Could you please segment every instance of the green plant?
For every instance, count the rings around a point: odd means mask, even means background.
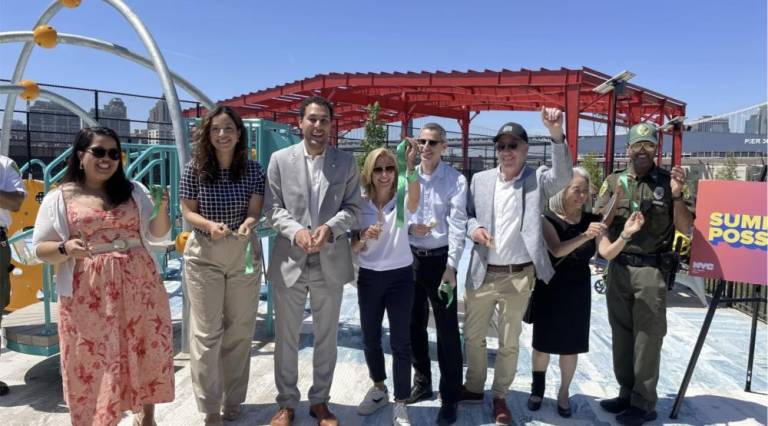
[[[366,108],[368,116],[365,122],[365,134],[361,144],[363,151],[362,153],[357,154],[357,164],[361,170],[366,156],[373,150],[385,145],[387,138],[387,131],[384,125],[379,119],[380,106],[378,102],[368,105]]]
[[[716,172],[715,177],[718,180],[737,180],[737,176],[736,169],[738,165],[733,153],[728,153],[726,156],[726,160],[725,165]]]

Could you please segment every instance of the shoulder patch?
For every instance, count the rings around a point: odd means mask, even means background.
[[[608,180],[606,179],[601,186],[599,191],[598,196],[601,197],[605,194],[608,188]]]

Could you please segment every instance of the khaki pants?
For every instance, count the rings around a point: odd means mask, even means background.
[[[511,274],[488,272],[482,284],[478,289],[468,289],[465,298],[466,318],[464,328],[465,351],[468,364],[465,387],[471,392],[482,393],[487,375],[487,360],[486,337],[494,312],[498,311],[498,347],[494,368],[494,378],[491,390],[494,398],[505,398],[516,374],[519,346],[519,339],[522,329],[522,319],[535,284],[535,268],[531,265],[519,272]]]
[[[656,268],[625,266],[614,261],[608,266],[606,299],[612,336],[614,371],[620,387],[620,398],[631,398],[631,405],[647,411],[654,410],[658,398],[656,391],[658,380],[663,338],[666,333],[666,302],[667,294],[666,281],[662,273]]]
[[[254,274],[245,275],[245,255],[247,242],[229,237],[215,241],[194,231],[188,239],[184,253],[186,289],[190,304],[190,359],[193,388],[199,410],[204,413],[219,413],[222,406],[235,406],[244,402],[249,378],[250,354],[258,305],[261,266],[260,262],[254,260]],[[254,238],[254,251],[257,256],[260,252]]]

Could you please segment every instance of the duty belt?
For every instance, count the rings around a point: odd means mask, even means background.
[[[620,264],[627,266],[640,267],[650,267],[659,268],[660,262],[661,264],[660,254],[638,254],[624,253],[622,252],[616,257],[616,261]]]

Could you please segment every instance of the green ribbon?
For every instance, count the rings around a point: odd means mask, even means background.
[[[438,297],[440,300],[447,299],[446,308],[448,308],[453,302],[454,295],[453,288],[448,281],[443,281],[439,287],[438,292]]]
[[[398,169],[397,188],[396,193],[397,197],[396,204],[396,227],[401,228],[404,223],[404,210],[405,192],[407,184],[407,172],[406,149],[409,144],[408,140],[404,140],[397,146],[396,153],[396,157]]]
[[[634,199],[634,192],[637,184],[633,181],[632,185],[629,184],[628,180],[628,172],[625,170],[619,177],[619,181],[621,184],[624,191],[628,198],[632,212],[635,212],[639,210],[639,207],[637,203]],[[633,188],[630,192],[630,185]]]
[[[150,220],[154,220],[159,212],[160,206],[162,199],[163,192],[163,188],[158,185],[152,185],[150,189],[150,194],[154,204],[153,209],[151,213]]]
[[[249,240],[246,248],[245,255],[246,256],[245,263],[245,275],[254,274],[253,254],[252,243],[252,239],[249,235]]]

